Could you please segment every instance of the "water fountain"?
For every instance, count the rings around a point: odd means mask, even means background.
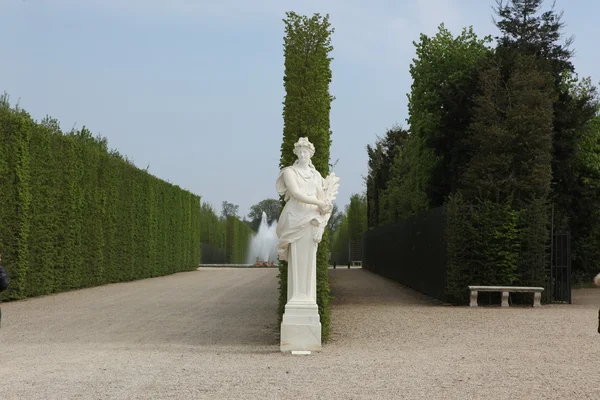
[[[256,266],[267,264],[268,265],[274,265],[277,261],[277,248],[278,238],[276,232],[277,221],[273,221],[271,225],[268,224],[266,213],[263,211],[260,225],[257,233],[251,238],[247,261],[248,264],[252,264]]]

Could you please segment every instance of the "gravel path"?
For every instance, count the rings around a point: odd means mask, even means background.
[[[122,283],[2,304],[3,317],[0,332],[0,399],[456,399],[600,399],[600,335],[596,332],[600,289],[574,290],[574,305],[553,305],[535,309],[528,307],[473,307],[446,307],[390,281],[360,269],[330,270],[333,299],[333,336],[322,352],[306,356],[282,355],[278,350],[278,329],[276,325],[277,269],[256,269],[203,268],[197,271],[127,283]]]

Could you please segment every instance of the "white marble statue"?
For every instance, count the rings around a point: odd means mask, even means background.
[[[325,180],[312,164],[311,159],[315,152],[314,145],[303,136],[294,146],[294,152],[298,159],[293,165],[282,169],[276,183],[277,192],[284,197],[286,204],[280,216],[276,231],[278,238],[277,252],[279,259],[288,262],[287,300],[281,330],[281,351],[303,351],[318,350],[321,346],[321,327],[316,300],[316,256],[317,248],[331,215],[332,205],[339,188],[338,179],[333,172]]]

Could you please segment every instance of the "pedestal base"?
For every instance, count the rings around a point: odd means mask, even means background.
[[[283,352],[300,351],[317,351],[321,350],[321,326],[317,304],[295,303],[290,302],[286,305],[281,328],[280,350]]]

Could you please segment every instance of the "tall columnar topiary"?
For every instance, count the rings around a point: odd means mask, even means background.
[[[334,31],[329,22],[329,17],[316,14],[309,18],[289,11],[284,19],[285,27],[284,48],[285,62],[284,85],[286,92],[283,111],[284,124],[281,151],[280,168],[291,165],[296,159],[293,153],[294,143],[301,137],[306,137],[314,144],[316,152],[311,161],[324,178],[329,172],[330,147],[331,143],[330,118],[331,103],[333,98],[329,91],[329,87],[332,77],[330,65],[332,59],[329,55],[333,48],[331,44],[331,36]],[[317,301],[321,320],[323,341],[328,338],[330,311],[329,307],[328,260],[329,237],[326,229],[317,252]],[[280,263],[280,285],[279,314],[281,318],[287,297],[287,263]]]

